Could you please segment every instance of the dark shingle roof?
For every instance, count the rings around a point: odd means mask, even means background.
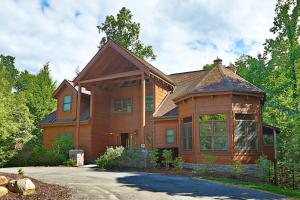
[[[159,118],[174,117],[178,115],[178,110],[177,106],[173,101],[191,94],[205,93],[209,92],[228,91],[255,93],[265,94],[265,92],[236,74],[231,70],[225,67],[221,66],[215,66],[212,70],[208,71],[204,70],[196,71],[174,74],[169,75],[170,77],[176,85],[175,89],[172,93],[168,94],[158,109],[154,114],[154,117]]]
[[[163,101],[156,112],[154,113],[154,117],[163,118],[170,117],[174,117],[178,115],[178,108],[176,104],[174,103],[173,99],[176,98],[185,93],[185,91],[191,90],[191,88],[197,84],[198,82],[209,72],[204,70],[201,70],[197,71],[188,72],[173,74],[169,75],[169,76],[173,81],[176,85],[175,90],[171,93],[169,93],[165,99]]]
[[[62,119],[58,120],[56,117],[56,111],[55,111],[51,113],[44,118],[40,123],[40,125],[52,124],[61,123],[67,123],[76,122],[76,118],[72,118]],[[89,109],[84,109],[86,110],[83,110],[80,117],[80,121],[86,121],[90,119],[90,114]]]

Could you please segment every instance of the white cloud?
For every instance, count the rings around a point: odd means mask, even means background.
[[[218,56],[227,64],[234,61],[240,54],[245,53],[255,55],[262,50],[262,44],[266,38],[270,37],[269,29],[272,25],[274,15],[275,1],[271,0],[266,0],[258,2],[254,0],[181,0],[123,1],[118,0],[110,1],[101,0],[81,1],[49,1],[47,6],[43,10],[40,1],[17,1],[3,0],[0,7],[0,53],[15,56],[17,65],[21,69],[26,69],[33,72],[37,72],[47,60],[51,62],[52,76],[59,82],[65,78],[74,79],[74,71],[77,66],[83,68],[98,50],[97,46],[101,38],[96,27],[99,23],[103,22],[106,15],[117,13],[122,6],[126,6],[133,12],[134,20],[141,23],[141,37],[145,44],[151,44],[158,56],[156,61],[152,62],[155,66],[167,73],[201,69],[204,64],[209,63]]]

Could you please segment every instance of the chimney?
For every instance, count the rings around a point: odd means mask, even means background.
[[[233,64],[232,63],[227,67],[225,68],[227,68],[234,72],[236,75],[237,73],[237,67]]]
[[[217,57],[216,61],[215,59],[214,62],[214,66],[222,66],[222,59],[221,59]]]

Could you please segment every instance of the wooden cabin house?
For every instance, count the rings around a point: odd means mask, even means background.
[[[214,67],[210,70],[202,70],[185,72],[167,75],[114,42],[110,41],[100,49],[86,66],[73,81],[64,80],[52,95],[57,101],[57,109],[51,113],[41,122],[41,126],[44,130],[43,141],[44,146],[51,147],[55,139],[62,134],[66,134],[73,138],[74,148],[84,150],[86,160],[92,161],[104,153],[108,146],[125,146],[133,145],[139,148],[143,147],[147,149],[177,147],[180,156],[188,163],[202,163],[205,155],[218,155],[217,163],[228,164],[235,160],[239,160],[245,163],[254,163],[257,158],[264,153],[268,155],[270,159],[274,159],[274,135],[270,126],[263,127],[262,112],[262,107],[266,98],[265,92],[236,74],[235,66],[225,67],[220,59],[214,60]],[[269,146],[264,144],[263,138],[269,142]],[[262,134],[266,128],[268,134]]]

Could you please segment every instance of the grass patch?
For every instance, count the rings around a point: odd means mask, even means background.
[[[280,188],[280,187],[268,184],[263,184],[255,183],[244,181],[242,181],[234,179],[224,178],[208,177],[204,177],[204,179],[206,179],[219,182],[226,183],[243,186],[249,187],[249,188],[262,190],[287,196],[292,197],[300,198],[300,190],[295,190]]]

